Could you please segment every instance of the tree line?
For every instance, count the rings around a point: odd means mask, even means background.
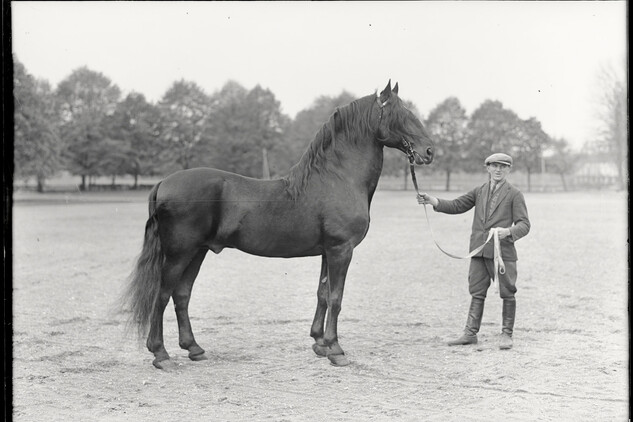
[[[318,130],[336,108],[357,99],[346,91],[335,97],[322,96],[292,118],[284,114],[273,92],[258,85],[249,90],[234,81],[228,81],[216,92],[208,94],[193,81],[180,80],[173,83],[158,102],[153,103],[134,91],[123,97],[120,88],[102,73],[83,67],[76,69],[53,89],[46,80],[36,79],[14,56],[14,180],[36,179],[38,192],[44,191],[46,181],[63,170],[81,178],[80,189],[87,191],[96,177],[110,176],[114,186],[117,176],[132,175],[136,188],[140,176],[165,175],[177,170],[203,166],[216,168],[252,177],[265,178],[282,176],[298,161]],[[407,106],[421,119],[436,142],[436,159],[433,165],[423,171],[441,172],[445,175],[446,189],[450,189],[451,175],[455,171],[480,172],[482,158],[494,151],[506,151],[515,158],[515,166],[527,173],[529,191],[531,175],[544,169],[560,174],[564,183],[578,158],[565,139],[550,138],[536,118],[522,119],[499,101],[486,100],[469,116],[456,97],[451,97],[438,104],[424,119],[412,102],[406,101]],[[610,150],[621,148],[622,124],[611,121],[620,114],[605,111],[605,122],[604,144]],[[383,174],[397,176],[405,174],[407,162],[402,153],[386,148]],[[624,146],[626,155],[626,100],[625,95]],[[623,107],[610,97],[612,108]]]

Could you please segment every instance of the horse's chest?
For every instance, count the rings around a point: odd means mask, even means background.
[[[322,217],[322,223],[323,233],[326,237],[338,239],[349,239],[352,243],[357,244],[363,239],[369,227],[370,220],[368,207],[348,206],[349,207],[336,208],[332,209],[328,212],[324,213]]]

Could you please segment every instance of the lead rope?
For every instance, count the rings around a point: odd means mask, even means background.
[[[491,229],[485,242],[480,246],[465,256],[459,256],[446,251],[442,248],[436,240],[429,219],[426,204],[423,203],[426,219],[432,239],[439,250],[448,256],[457,259],[468,259],[479,253],[490,240],[492,237],[494,244],[494,264],[495,276],[491,281],[494,285],[495,289],[495,293],[499,293],[499,274],[505,274],[505,265],[503,261],[500,246],[500,241],[498,232],[496,228]],[[410,171],[413,183],[418,196],[420,195],[416,176],[413,163],[410,163]]]

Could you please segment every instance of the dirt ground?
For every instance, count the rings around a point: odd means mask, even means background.
[[[466,283],[468,263],[446,257],[433,245],[422,209],[411,192],[377,191],[372,208],[372,224],[368,235],[357,249],[348,274],[338,336],[352,364],[340,369],[313,355],[309,331],[315,307],[320,258],[266,259],[231,250],[208,255],[193,291],[190,313],[197,340],[207,351],[210,360],[192,363],[178,346],[176,322],[171,304],[165,316],[165,342],[178,368],[173,373],[156,370],[143,342],[124,332],[126,315],[114,311],[118,295],[140,249],[146,214],[146,194],[17,195],[13,210],[13,421],[148,421],[159,420],[218,421],[391,420],[414,421],[628,421],[629,370],[627,193],[619,192],[526,194],[533,231],[519,242],[517,313],[513,350],[501,352],[497,345],[501,314],[501,299],[490,289],[478,345],[450,348],[444,342],[462,331],[469,302]],[[429,212],[433,231],[444,248],[456,253],[466,254],[472,213],[451,216]],[[458,195],[437,193],[441,198]]]

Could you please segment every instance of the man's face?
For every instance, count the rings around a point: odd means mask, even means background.
[[[510,166],[504,164],[498,163],[491,163],[487,165],[487,170],[491,177],[491,179],[498,183],[504,180],[508,174],[510,170]]]

